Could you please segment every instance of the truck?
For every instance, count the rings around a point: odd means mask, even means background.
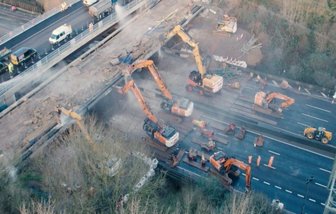
[[[115,6],[116,1],[106,0],[99,0],[98,2],[90,6],[88,10],[89,10],[89,15],[93,17],[100,18],[100,16],[104,16],[111,13],[114,9],[114,4]]]

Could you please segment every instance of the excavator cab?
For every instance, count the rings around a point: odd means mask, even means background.
[[[177,25],[167,34],[166,38],[169,39],[176,35],[177,35],[186,43],[193,49],[192,52],[194,56],[196,63],[197,67],[197,71],[193,71],[189,74],[188,83],[186,89],[190,92],[194,90],[200,94],[204,96],[205,92],[216,93],[222,89],[223,85],[223,76],[213,75],[207,74],[206,69],[203,63],[202,58],[199,47],[197,42],[192,39],[190,35],[185,32],[183,28],[179,25]]]
[[[153,139],[155,139],[161,143],[165,144],[167,147],[171,147],[175,145],[178,142],[179,138],[179,132],[177,132],[175,128],[172,127],[167,125],[163,127],[161,127],[157,124],[148,118],[147,117],[144,121],[143,128],[147,135]]]
[[[241,172],[237,166],[233,165],[227,170],[227,171],[229,175],[233,175],[235,177],[240,177],[238,176],[242,173]]]
[[[201,86],[203,81],[202,82],[202,77],[200,73],[198,71],[192,70],[194,71],[191,71],[189,75],[189,79],[195,83],[195,85],[197,85]]]
[[[186,86],[186,90],[190,92],[194,90],[198,90],[199,94],[204,95],[205,91],[213,93],[216,93],[220,91],[223,87],[223,77],[216,75],[205,74],[203,78],[202,77],[201,73],[197,71],[193,71],[189,74],[188,85]]]
[[[179,132],[174,128],[170,126],[163,126],[159,125],[158,120],[158,119],[152,112],[145,100],[140,90],[136,85],[133,79],[126,82],[126,84],[121,88],[119,88],[118,92],[123,94],[127,93],[130,89],[132,91],[136,98],[140,106],[147,117],[144,121],[143,128],[147,135],[151,137],[153,140],[157,141],[162,144],[169,148],[173,146],[178,142],[179,138]]]
[[[322,127],[318,127],[315,131],[314,135],[315,133],[315,139],[317,140],[321,140],[322,138],[323,136],[324,138],[324,133],[326,130],[326,129]]]
[[[314,139],[323,143],[323,144],[327,144],[328,142],[332,140],[332,132],[326,130],[326,128],[320,127],[317,128],[309,127],[304,130],[304,136],[305,136],[309,139]]]

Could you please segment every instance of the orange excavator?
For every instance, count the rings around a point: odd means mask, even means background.
[[[250,191],[251,187],[251,167],[243,162],[234,158],[231,158],[227,156],[221,151],[219,151],[210,156],[209,160],[210,160],[211,165],[219,172],[224,175],[225,173],[229,174],[233,174],[235,176],[239,176],[240,172],[238,168],[245,171],[246,177],[245,181],[246,183],[246,191]]]
[[[148,136],[169,148],[173,146],[178,142],[179,138],[179,132],[174,128],[170,126],[166,125],[162,126],[158,124],[158,120],[154,114],[151,111],[149,107],[141,93],[141,92],[134,82],[134,80],[130,80],[118,91],[123,94],[124,94],[131,90],[135,96],[143,111],[146,115],[147,117],[144,121],[143,129],[147,134]]]
[[[168,33],[166,37],[168,39],[172,38],[173,36],[177,35],[186,43],[193,48],[193,54],[196,61],[198,71],[192,71],[189,75],[188,84],[185,88],[189,91],[197,90],[199,94],[203,95],[205,92],[216,93],[220,91],[222,89],[223,85],[223,77],[216,75],[208,74],[207,75],[205,66],[203,64],[198,44],[194,41],[192,39],[184,30],[180,25],[178,25],[173,28],[173,30]]]
[[[143,68],[147,68],[152,76],[161,92],[165,98],[161,104],[161,108],[176,115],[184,117],[188,117],[192,114],[194,105],[191,101],[185,98],[175,101],[172,96],[160,75],[155,66],[153,61],[151,60],[144,60],[144,61],[131,65],[131,69],[133,70]]]
[[[266,93],[262,91],[258,91],[255,96],[254,103],[255,105],[264,108],[271,109],[273,112],[282,113],[283,109],[284,109],[295,103],[295,99],[291,98],[287,96],[277,92],[273,92],[266,94]],[[274,104],[273,101],[276,99],[284,100],[278,105]]]

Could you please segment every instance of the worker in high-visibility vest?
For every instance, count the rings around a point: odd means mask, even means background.
[[[8,67],[8,69],[10,77],[13,77],[14,67],[15,66],[11,63],[9,63],[7,67]]]

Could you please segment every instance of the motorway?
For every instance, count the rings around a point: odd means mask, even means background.
[[[14,44],[8,48],[15,50],[21,47],[31,47],[36,49],[41,56],[42,56],[46,53],[50,52],[51,46],[48,40],[53,30],[60,26],[64,24],[70,24],[72,27],[74,32],[80,32],[84,29],[86,29],[89,23],[91,18],[86,11],[86,7],[81,4],[77,4],[79,5],[71,14],[66,14],[59,19],[54,19],[51,25],[46,24],[42,29],[26,37],[22,40]]]
[[[0,50],[4,48],[11,49],[12,53],[22,47],[28,47],[36,49],[39,54],[40,58],[44,58],[46,56],[51,53],[60,46],[66,42],[65,41],[57,45],[53,46],[49,43],[49,38],[53,30],[60,26],[64,24],[71,24],[73,31],[72,37],[73,37],[80,33],[88,27],[89,23],[95,21],[89,15],[85,6],[80,0],[79,2],[73,5],[66,10],[58,13],[48,18],[29,29],[7,41],[1,44],[0,45]],[[3,74],[0,81],[5,81],[9,79],[8,74]]]
[[[217,143],[217,150],[221,150],[230,155],[247,163],[248,156],[252,155],[252,187],[254,191],[266,194],[270,199],[279,198],[285,205],[288,210],[297,213],[301,213],[301,208],[305,203],[305,212],[314,214],[323,212],[325,202],[329,193],[327,186],[334,158],[314,151],[313,147],[304,148],[292,144],[284,133],[283,140],[266,133],[256,122],[255,129],[251,130],[247,127],[248,133],[243,141],[239,141],[232,136],[225,135],[223,131],[227,124],[231,123],[233,118],[238,118],[242,120],[247,120],[244,114],[240,115],[235,112],[235,102],[241,98],[251,95],[258,91],[258,87],[253,80],[247,81],[240,92],[225,89],[221,94],[209,98],[185,92],[183,78],[187,77],[182,72],[185,67],[181,59],[163,54],[164,61],[157,64],[158,68],[175,97],[187,97],[194,101],[196,107],[192,118],[200,118],[209,122],[210,126],[219,138],[227,140],[228,144]],[[335,113],[330,103],[303,94],[281,91],[295,98],[297,102],[285,111],[282,119],[271,117],[283,129],[301,136],[304,127],[297,123],[301,121],[315,123],[314,118],[304,119],[306,114],[318,116],[327,120],[331,120]],[[157,96],[156,86],[149,75],[141,73],[133,75],[137,83],[142,90],[153,111],[162,119],[182,129],[180,131],[183,137],[180,147],[187,149],[193,147],[199,148],[191,140],[197,138],[204,143],[208,140],[195,131],[187,134],[183,127],[185,123],[181,124],[169,120],[166,114],[159,109],[159,102],[152,98]],[[118,111],[112,110],[99,118],[113,126],[124,127],[118,120],[123,117],[122,123],[127,123],[127,129],[137,130],[141,133],[143,114],[138,106],[130,106],[131,99],[123,99],[124,105],[119,102]],[[177,170],[188,170],[192,173],[196,173],[195,177],[207,176],[203,171],[194,168],[182,161]],[[262,133],[266,139],[263,147],[253,147],[254,138]],[[242,176],[235,185],[235,189],[243,191],[245,186],[245,180]],[[105,98],[104,105],[119,100],[112,94],[110,98]],[[279,91],[283,90],[271,85],[264,90],[269,91]],[[275,157],[272,168],[266,166],[271,156]],[[306,195],[306,180],[311,177],[315,179],[309,184]],[[256,167],[256,160],[259,155],[261,159],[261,165]],[[262,118],[268,118],[268,116],[251,113]],[[299,117],[292,116],[301,112]],[[170,67],[168,72],[166,67],[169,63]],[[128,121],[124,118],[131,118],[132,122]],[[326,114],[319,114],[320,110]],[[334,126],[325,126],[330,129]],[[138,123],[138,127],[133,123]]]
[[[31,15],[33,14],[28,13],[18,10],[14,12],[13,12],[9,6],[1,5],[0,8],[0,38],[4,35],[13,30],[16,28],[17,28],[36,17],[36,15]],[[1,47],[0,50],[2,49]]]
[[[51,50],[51,46],[48,40],[50,36],[52,31],[58,27],[64,24],[71,24],[74,32],[78,31],[82,31],[82,28],[86,29],[88,25],[92,20],[92,19],[88,14],[84,5],[83,5],[81,1],[73,5],[66,10],[55,15],[38,24],[12,39],[0,45],[0,49],[5,47],[14,51],[22,47],[29,47],[37,49],[37,50],[41,56],[46,52],[48,52]]]
[[[286,90],[282,89],[272,84],[266,88],[266,92],[276,91],[284,94],[295,99],[296,103],[292,106],[285,110],[283,119],[272,119],[277,121],[277,126],[288,131],[294,134],[302,136],[303,131],[305,127],[314,127],[319,126],[324,127],[328,130],[336,130],[336,123],[333,121],[336,121],[336,110],[334,105],[329,101],[321,99],[316,99],[312,97],[307,94],[303,95],[298,93],[298,91]],[[255,89],[251,91],[252,87],[243,90],[243,94],[246,96],[253,97]],[[336,142],[335,139],[330,142],[331,145],[336,146]],[[253,100],[250,101],[253,102]]]
[[[306,204],[310,213],[321,213],[324,203],[328,195],[327,185],[333,160],[330,158],[296,148],[289,145],[285,142],[273,139],[271,136],[266,135],[265,144],[263,148],[255,148],[253,145],[254,140],[258,134],[249,131],[244,141],[240,142],[232,137],[228,138],[230,143],[221,149],[229,154],[233,154],[237,158],[246,162],[250,154],[253,158],[252,165],[253,173],[252,186],[255,191],[260,191],[266,194],[271,198],[278,198],[286,204],[287,209],[296,212],[300,211],[298,204],[301,205],[303,202],[302,196],[305,197],[305,180],[313,175],[315,183],[310,185],[310,190],[307,197],[313,200]],[[225,122],[225,116],[220,117],[218,114],[214,115],[204,114],[203,118],[211,123],[218,122],[225,124],[231,121]],[[273,168],[266,167],[270,156],[274,156]],[[256,160],[259,155],[261,158],[261,164],[258,168],[256,164]],[[244,181],[241,181],[237,186],[244,187]],[[295,202],[301,201],[298,203],[292,203]]]

